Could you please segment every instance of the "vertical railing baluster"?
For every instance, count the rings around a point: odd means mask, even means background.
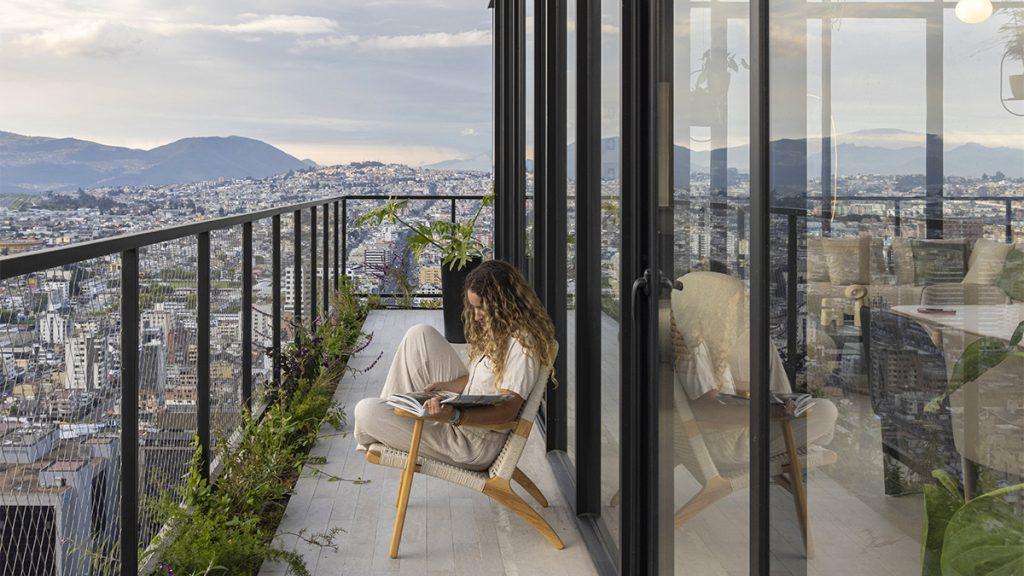
[[[339,280],[339,235],[340,230],[339,226],[340,214],[340,208],[339,203],[336,199],[333,203],[334,227],[334,237],[333,270],[333,283],[334,289],[337,289]]]
[[[309,325],[311,331],[316,329],[317,319],[317,272],[316,268],[317,264],[317,207],[313,205],[310,209],[310,253],[309,264],[311,269],[309,281],[310,285],[310,320]]]
[[[323,204],[323,238],[322,293],[322,312],[326,318],[329,311],[330,280],[329,267],[329,257],[330,253],[329,246],[329,226],[330,222],[329,213],[329,204]]]
[[[210,232],[202,232],[198,235],[197,322],[197,430],[200,452],[200,471],[203,478],[209,479],[211,457],[210,416],[211,393],[210,378]]]
[[[138,373],[139,351],[139,267],[138,252],[135,248],[121,252],[121,317],[120,336],[121,356],[120,379],[121,392],[120,405],[121,420],[120,519],[120,576],[137,576],[138,572],[138,458],[139,443],[138,438]]]
[[[790,382],[796,384],[798,341],[797,329],[798,323],[797,294],[799,277],[798,266],[798,236],[797,215],[792,213],[787,216],[788,231],[787,254],[787,366],[786,366]]]
[[[241,329],[242,363],[241,398],[243,407],[247,412],[251,412],[252,386],[252,293],[253,285],[252,238],[253,224],[252,221],[243,223],[242,234],[242,260]]]
[[[451,222],[455,224],[457,216],[456,209],[456,200],[453,196],[451,199],[450,214]]]
[[[272,366],[273,382],[278,385],[281,375],[281,317],[282,305],[281,282],[282,268],[281,255],[281,216],[277,214],[272,217],[272,313]]]
[[[302,210],[295,210],[293,214],[293,250],[294,254],[293,261],[293,324],[296,328],[296,332],[293,339],[297,345],[299,341],[298,327],[301,326],[302,318],[302,279],[301,228]]]
[[[1012,199],[1004,199],[1005,227],[1005,242],[1012,244],[1013,242],[1012,215]]]
[[[348,256],[347,245],[347,196],[341,200],[341,207],[342,211],[340,221],[341,219],[341,273],[347,276],[347,260]]]

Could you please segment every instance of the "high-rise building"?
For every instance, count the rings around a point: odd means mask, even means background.
[[[8,430],[0,436],[0,540],[0,572],[6,576],[91,576],[94,572],[91,558],[110,554],[117,545],[118,521],[116,511],[120,495],[117,474],[118,438],[101,436],[63,440],[55,427],[21,427]]]
[[[60,345],[65,343],[67,333],[68,321],[67,317],[59,312],[55,311],[49,311],[39,316],[39,325],[40,339],[44,344],[53,345]]]

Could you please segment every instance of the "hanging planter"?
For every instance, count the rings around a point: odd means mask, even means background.
[[[1007,80],[1010,90],[1010,99],[1000,95],[1005,108],[1007,101],[1019,101],[1024,100],[1024,9],[1009,9],[1007,21],[1001,25],[999,30],[1004,39],[1005,44],[1003,58],[1001,64],[1001,71],[1007,62],[1017,63],[1016,69],[1018,73],[1009,75]]]

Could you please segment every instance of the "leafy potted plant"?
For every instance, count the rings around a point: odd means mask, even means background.
[[[1000,27],[1000,32],[1005,40],[1004,60],[1017,61],[1024,67],[1024,9],[1009,9],[1007,20]],[[1024,100],[1024,73],[1009,74],[1009,85],[1013,99]]]
[[[412,223],[402,217],[410,201],[390,199],[381,207],[366,213],[357,220],[358,225],[370,224],[380,226],[383,222],[396,223],[409,230],[412,234],[408,241],[408,246],[418,260],[422,252],[431,247],[440,251],[442,257],[441,276],[444,323],[446,340],[453,343],[465,343],[465,337],[462,321],[464,284],[466,276],[482,262],[485,248],[475,235],[476,225],[483,208],[493,206],[493,194],[484,197],[474,215],[468,220],[463,222],[435,221],[427,223]]]
[[[925,523],[922,547],[922,576],[985,576],[1001,574],[1020,574],[1024,566],[1024,523],[1020,522],[1019,503],[1024,490],[1024,482],[1000,487],[969,500],[950,474],[942,469],[931,472],[937,483],[925,487]],[[1020,345],[1024,335],[1024,322],[1020,322],[1008,342],[992,337],[979,338],[967,346],[955,365],[946,391],[926,405],[926,411],[941,410],[955,391],[977,380],[988,371],[1010,358],[1024,358]]]
[[[725,114],[725,107],[732,73],[741,71],[739,69],[749,70],[749,64],[743,57],[737,61],[735,53],[722,50],[714,50],[708,49],[702,54],[700,68],[693,72],[692,76],[697,76],[691,91],[690,109],[694,111],[691,115],[695,120],[707,122],[720,122],[724,120]]]

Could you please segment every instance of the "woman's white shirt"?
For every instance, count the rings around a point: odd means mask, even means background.
[[[524,399],[528,397],[541,372],[541,367],[539,361],[529,355],[525,349],[515,337],[509,339],[508,351],[506,355],[505,368],[501,381],[497,383],[493,364],[489,358],[482,356],[471,362],[468,383],[463,393],[469,395],[482,395],[497,394],[499,389],[506,389],[515,393]]]

